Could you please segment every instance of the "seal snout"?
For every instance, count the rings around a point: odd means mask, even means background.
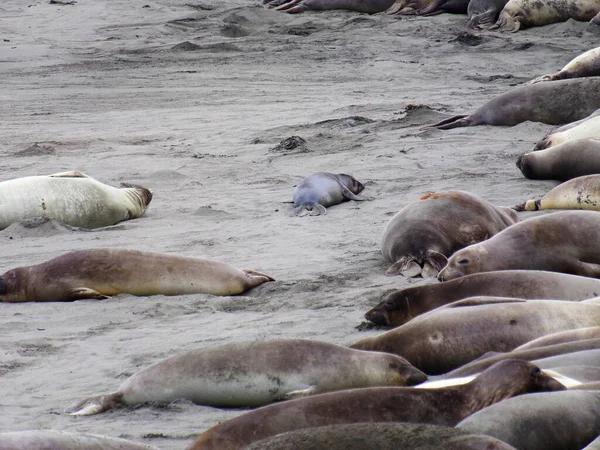
[[[406,382],[407,386],[413,386],[418,385],[427,381],[428,377],[426,374],[419,370],[415,368],[414,369],[414,370],[407,378]]]

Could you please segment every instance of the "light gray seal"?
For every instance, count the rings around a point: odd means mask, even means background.
[[[327,213],[326,208],[349,200],[363,200],[363,198],[356,196],[365,189],[365,186],[350,175],[344,174],[335,174],[323,172],[318,172],[304,179],[296,188],[293,198],[295,208],[291,214],[298,215],[305,210],[312,213],[314,211],[316,215]]]
[[[0,433],[0,449],[5,450],[159,450],[155,447],[122,439],[92,434],[53,430],[29,430],[25,431],[7,432]]]
[[[517,87],[492,99],[470,115],[457,115],[439,122],[431,126],[444,130],[460,127],[484,125],[511,126],[527,121],[539,122],[556,125],[568,123],[585,118],[600,107],[600,77],[589,77],[561,80],[550,83],[540,83]]]
[[[382,12],[388,9],[394,2],[394,0],[301,0],[263,0],[264,4],[271,8],[275,8],[279,11],[283,11],[294,14],[309,11],[335,10],[342,9],[372,14]]]
[[[553,81],[562,79],[595,76],[600,76],[600,47],[596,47],[583,53],[572,60],[559,71],[553,74],[544,75],[531,81],[531,83],[546,81]]]
[[[450,257],[446,266],[439,274],[438,279],[442,281],[450,280],[473,273],[515,269],[528,270],[544,270],[600,278],[600,211],[561,211],[528,219],[514,225],[483,242],[472,245],[456,252]]]
[[[402,358],[384,353],[362,352],[323,342],[299,339],[283,339],[260,342],[240,342],[200,349],[168,358],[138,372],[124,382],[115,393],[88,398],[68,408],[67,412],[72,415],[88,415],[101,413],[120,406],[131,406],[151,402],[164,404],[180,399],[187,399],[197,404],[221,407],[239,407],[260,406],[277,400],[343,389],[377,386],[403,386],[419,384],[428,378]]]

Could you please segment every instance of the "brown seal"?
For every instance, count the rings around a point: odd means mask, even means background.
[[[438,279],[442,281],[454,279],[473,273],[515,269],[553,271],[600,278],[600,212],[592,211],[561,211],[528,219],[512,226],[483,242],[472,245],[456,252],[450,257],[446,266],[439,274]]]
[[[515,350],[523,350],[543,347],[549,345],[553,345],[580,340],[600,338],[600,326],[593,327],[589,327],[581,328],[550,334],[531,341],[516,348]]]
[[[378,325],[399,326],[424,313],[455,301],[474,296],[497,296],[530,299],[582,300],[594,297],[600,296],[600,280],[554,272],[515,270],[477,273],[442,283],[436,283],[406,288],[390,293],[377,305],[365,314],[366,319]]]
[[[509,208],[497,207],[473,194],[461,191],[447,191],[427,194],[416,201],[408,204],[392,217],[385,228],[382,240],[382,255],[387,262],[392,263],[386,273],[391,276],[400,274],[411,278],[420,274],[424,277],[431,276],[435,277],[439,271],[447,263],[447,257],[459,249],[490,237],[516,222],[517,214]]]
[[[307,428],[330,425],[366,422],[406,422],[453,426],[475,412],[498,401],[529,392],[565,390],[563,385],[541,372],[539,368],[528,362],[513,360],[508,360],[495,365],[467,384],[437,389],[401,388],[369,388],[346,390],[303,398],[266,406],[246,413],[215,426],[201,434],[187,450],[236,450],[262,439],[284,432]]]
[[[180,295],[202,293],[216,295],[235,295],[274,279],[267,275],[248,269],[241,270],[217,261],[164,254],[112,248],[101,248],[72,251],[40,264],[12,269],[4,273],[0,278],[0,301],[6,302],[47,301],[71,301],[81,299],[105,299],[110,296],[127,293],[139,296],[162,295]]]

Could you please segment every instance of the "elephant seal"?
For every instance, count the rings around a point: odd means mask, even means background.
[[[558,22],[562,22],[572,19],[579,21],[589,21],[597,14],[600,9],[600,0],[547,0],[542,2],[535,0],[509,0],[501,12],[495,24],[489,30],[494,30],[516,32],[520,29],[526,27],[542,26]]]
[[[279,11],[284,11],[288,13],[299,13],[308,11],[336,10],[341,9],[354,11],[372,14],[382,12],[389,8],[394,2],[394,0],[371,0],[367,1],[361,0],[263,0],[264,4],[271,8],[275,8]]]
[[[553,125],[564,124],[585,118],[600,107],[600,77],[589,77],[561,80],[550,83],[540,83],[517,87],[492,99],[470,115],[457,115],[439,122],[431,126],[444,130],[461,127],[484,125],[511,126],[527,121],[540,122]]]
[[[511,360],[502,362],[492,367],[471,382],[463,385],[437,389],[399,388],[388,387],[355,389],[322,394],[266,406],[241,415],[221,423],[203,432],[187,450],[236,450],[255,442],[284,432],[321,426],[366,422],[406,422],[453,426],[475,412],[498,401],[529,392],[564,390],[564,386],[542,372],[533,364],[522,361]]]
[[[364,338],[354,343],[349,347],[362,350],[379,351],[396,354],[405,358],[413,365],[429,375],[443,374],[472,361],[488,352],[508,352],[519,346],[536,338],[555,332],[598,325],[600,318],[600,305],[576,302],[549,300],[528,300],[494,297],[473,297],[455,302],[422,315],[397,328],[376,336]]]
[[[600,338],[600,326],[595,326],[593,327],[588,327],[569,330],[548,335],[533,340],[516,348],[514,351],[538,348],[550,345],[560,344],[562,343],[588,339],[593,339]]]
[[[517,161],[517,166],[526,178],[531,179],[554,180],[565,181],[581,176],[600,173],[600,139],[593,139],[586,138],[568,141],[543,150],[530,152],[520,156]]]
[[[514,397],[488,407],[475,413],[458,424],[457,428],[475,434],[489,435],[520,449],[561,450],[580,450],[595,439],[600,433],[600,392],[590,391],[562,391],[556,392],[533,393],[526,396]]]
[[[350,175],[344,174],[335,174],[323,172],[319,172],[304,179],[297,187],[293,196],[293,200],[295,207],[292,214],[297,215],[304,210],[311,211],[316,211],[316,215],[322,214],[326,214],[326,207],[327,207],[351,200],[364,200],[356,195],[364,190],[365,186]]]
[[[595,76],[600,76],[600,47],[595,48],[587,51],[573,59],[558,72],[541,76],[531,81],[532,84],[537,82],[558,80],[562,79]]]
[[[0,277],[0,302],[51,301],[72,301],[80,299],[105,299],[110,296],[126,293],[138,296],[163,295],[180,295],[201,293],[224,296],[240,294],[253,287],[274,279],[264,274],[248,269],[241,270],[218,261],[131,250],[112,248],[100,248],[72,251],[37,265],[21,267],[9,270]]]
[[[594,115],[581,122],[576,126],[567,128],[563,131],[554,132],[546,137],[536,144],[534,150],[542,150],[559,144],[578,139],[600,139],[600,115]]]
[[[517,211],[532,211],[554,209],[587,210],[600,211],[600,174],[595,174],[574,178],[559,185],[552,189],[543,198],[536,200],[528,200],[524,203],[513,207]]]
[[[445,191],[427,194],[416,201],[408,204],[391,218],[384,231],[382,241],[382,254],[385,260],[392,264],[386,272],[387,276],[400,275],[411,277],[421,275],[425,277],[435,277],[439,271],[447,263],[447,257],[457,250],[473,243],[479,242],[501,231],[518,220],[517,214],[508,208],[497,207],[475,195],[464,191]]]
[[[553,272],[517,270],[477,273],[442,283],[437,283],[407,288],[390,293],[377,305],[365,314],[366,319],[378,325],[399,326],[424,313],[455,301],[475,296],[495,296],[531,299],[582,300],[589,298],[600,296],[600,280],[584,277]]]
[[[283,433],[254,443],[243,450],[396,450],[400,449],[423,450],[464,450],[471,449],[516,450],[511,446],[492,437],[473,434],[454,428],[435,425],[406,423],[358,423],[354,424],[335,425],[304,429]]]
[[[143,187],[123,183],[121,189],[106,185],[80,172],[67,172],[44,176],[32,176],[0,182],[0,196],[3,200],[0,204],[0,230],[22,220],[42,217],[55,220],[71,226],[91,229],[113,225],[121,221],[142,216],[152,198],[152,191]]]
[[[425,381],[428,377],[399,356],[381,353],[362,352],[323,342],[299,339],[283,339],[260,342],[240,342],[200,349],[168,358],[138,372],[124,382],[116,392],[89,398],[70,407],[67,412],[72,415],[87,415],[96,414],[121,406],[132,406],[150,402],[167,403],[180,399],[187,399],[197,404],[221,407],[239,407],[260,406],[280,399],[326,392],[334,390],[376,386],[413,385]]]
[[[0,433],[0,449],[7,450],[159,450],[151,446],[122,439],[92,434],[52,430],[27,430],[29,431],[5,432]]]
[[[563,211],[531,218],[516,224],[499,233],[488,240],[459,250],[450,257],[446,266],[439,274],[438,279],[444,281],[474,273],[513,269],[553,271],[598,278],[600,274],[600,250],[597,246],[600,242],[600,213],[595,211]]]
[[[495,23],[500,13],[508,1],[509,0],[471,0],[468,5],[467,12],[469,19],[467,26],[468,28],[487,29]]]

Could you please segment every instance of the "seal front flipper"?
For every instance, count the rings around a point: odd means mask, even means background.
[[[421,275],[424,278],[437,278],[438,274],[447,263],[447,257],[441,253],[436,251],[432,250],[428,251],[422,268]]]
[[[124,405],[122,401],[123,394],[118,392],[115,393],[91,397],[75,404],[65,410],[65,414],[78,416],[81,415],[92,415],[101,413],[107,411],[116,407]]]
[[[342,187],[342,195],[346,198],[350,200],[354,200],[359,201],[367,200],[366,198],[360,197],[350,191],[347,187],[343,186]]]
[[[406,256],[400,259],[389,267],[386,273],[387,276],[391,276],[402,275],[408,278],[415,277],[421,274],[422,270],[421,266],[417,262],[415,258]]]
[[[313,395],[317,393],[318,393],[318,391],[317,387],[313,385],[305,389],[297,390],[286,393],[282,398],[283,400],[287,400],[297,398]]]
[[[455,128],[460,127],[466,127],[471,125],[471,120],[469,115],[457,115],[450,118],[441,121],[435,124],[431,125],[431,127],[435,127],[442,130],[446,130]]]
[[[68,301],[73,301],[81,299],[107,299],[111,296],[107,296],[89,288],[82,287],[80,288],[76,288],[71,291],[65,300]]]

